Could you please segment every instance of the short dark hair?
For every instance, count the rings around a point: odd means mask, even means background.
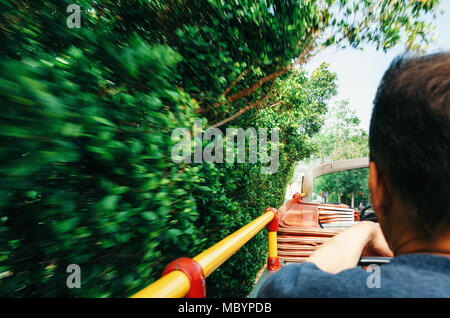
[[[450,51],[420,57],[404,55],[395,59],[385,73],[378,88],[374,102],[369,134],[370,160],[375,162],[382,175],[386,177],[395,195],[404,203],[406,215],[428,240],[434,237],[436,231],[449,228],[450,222],[450,82]]]

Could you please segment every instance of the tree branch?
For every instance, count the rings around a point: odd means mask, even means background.
[[[221,95],[226,96],[229,92],[237,83],[238,82],[248,73],[247,69],[245,69],[231,84],[223,93],[223,94]]]
[[[274,79],[268,91],[265,95],[264,97],[253,103],[248,105],[245,107],[239,110],[238,112],[231,116],[211,126],[211,128],[217,128],[228,122],[233,120],[241,115],[247,111],[255,107],[261,103],[268,98],[273,96],[274,93],[269,96],[269,94],[272,90],[275,81]]]
[[[237,83],[247,74],[248,70],[246,68],[231,84],[220,96],[226,96]],[[205,108],[200,108],[196,110],[195,109],[195,113],[202,114],[200,113],[204,113],[209,109]],[[213,107],[217,108],[218,107],[222,104],[221,102],[217,102],[213,104]]]
[[[238,117],[247,111],[257,106],[261,103],[268,98],[273,96],[276,92],[275,92],[269,96],[268,94],[269,94],[272,88],[274,82],[273,82],[271,87],[267,94],[262,98],[254,103],[250,104],[243,108],[233,115],[211,126],[211,128],[217,128],[221,126],[226,123],[231,121]],[[309,54],[306,59],[304,59],[302,63],[306,63],[310,58],[314,56],[324,48],[326,46],[322,46],[312,54]],[[291,64],[292,66],[290,69],[298,63],[295,62]],[[274,74],[276,73],[271,73]]]
[[[307,47],[298,58],[296,58],[294,62],[282,68],[276,72],[267,75],[259,80],[248,88],[244,89],[237,93],[227,97],[228,102],[232,102],[247,96],[254,92],[265,83],[276,78],[285,73],[289,71],[296,65],[305,62],[305,57],[310,51],[318,35],[318,29],[311,37],[310,41]]]

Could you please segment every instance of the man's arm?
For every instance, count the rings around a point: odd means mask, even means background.
[[[376,223],[369,221],[362,221],[340,233],[324,244],[319,247],[306,261],[313,263],[322,270],[331,273],[337,273],[346,269],[352,268],[356,266],[360,258],[365,247],[368,246],[376,253],[380,256],[392,257],[393,255],[384,237],[380,228]]]

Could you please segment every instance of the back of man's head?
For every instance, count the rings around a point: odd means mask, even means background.
[[[370,146],[370,160],[375,162],[379,172],[387,181],[394,197],[404,206],[403,212],[426,239],[433,239],[435,232],[450,229],[450,53],[440,53],[421,57],[402,57],[395,59],[384,75],[376,94],[370,126],[369,140]]]

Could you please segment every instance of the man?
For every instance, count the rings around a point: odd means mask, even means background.
[[[305,263],[286,266],[270,277],[261,288],[258,297],[450,297],[450,53],[440,53],[422,57],[402,57],[395,59],[384,75],[376,94],[370,126],[369,140],[370,148],[369,183],[373,207],[379,223],[364,221],[340,233],[313,253]],[[394,256],[391,263],[366,271],[356,264],[366,248],[370,248],[380,256]]]

